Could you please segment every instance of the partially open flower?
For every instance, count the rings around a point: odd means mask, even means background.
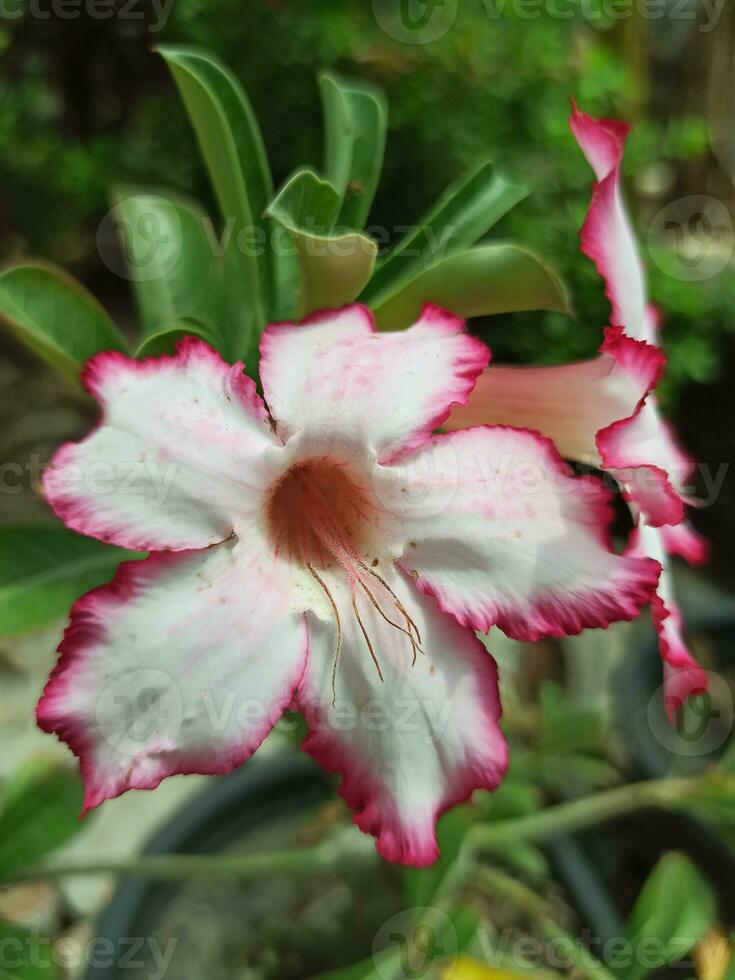
[[[695,466],[677,443],[669,425],[660,416],[653,393],[666,361],[657,345],[660,315],[646,298],[643,268],[622,197],[620,171],[628,125],[612,120],[596,120],[574,108],[569,124],[596,176],[591,204],[581,232],[581,247],[603,277],[611,307],[611,320],[597,358],[576,364],[536,368],[492,366],[480,377],[468,403],[452,410],[447,429],[487,423],[530,427],[551,438],[563,456],[602,468],[615,476],[638,524],[631,553],[650,555],[664,567],[652,613],[665,666],[667,708],[670,714],[689,694],[706,688],[706,676],[689,653],[681,633],[681,615],[675,603],[668,565],[669,554],[677,554],[697,563],[706,560],[706,545],[685,522],[685,504],[692,501],[687,485]]]
[[[385,858],[421,865],[437,858],[434,824],[440,812],[480,788],[495,788],[506,770],[495,664],[473,632],[497,624],[511,636],[528,639],[574,632],[634,615],[656,587],[659,565],[646,557],[616,555],[607,544],[608,499],[598,481],[573,478],[549,441],[530,431],[485,426],[442,436],[432,435],[455,403],[465,402],[490,353],[452,315],[428,306],[417,324],[402,333],[378,334],[365,307],[352,306],[296,324],[271,325],[262,336],[261,375],[265,404],[240,364],[230,367],[208,346],[188,338],[173,356],[136,362],[112,352],[95,357],[84,372],[87,387],[103,406],[103,421],[85,441],[60,448],[44,479],[47,498],[68,526],[107,541],[154,552],[147,560],[123,565],[114,581],[77,601],[61,647],[60,659],[38,707],[39,724],[66,740],[81,759],[88,809],[131,788],[152,788],[171,773],[224,773],[248,759],[286,708],[303,710],[310,730],[303,747],[328,769],[343,773],[342,793]]]

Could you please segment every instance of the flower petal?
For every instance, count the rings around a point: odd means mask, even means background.
[[[507,766],[507,748],[498,724],[500,713],[495,663],[474,634],[440,612],[433,601],[418,594],[400,572],[390,571],[385,580],[415,624],[421,637],[421,652],[414,653],[405,633],[388,624],[359,585],[355,601],[365,635],[356,617],[346,581],[329,584],[339,614],[342,650],[332,686],[336,631],[334,623],[309,615],[310,658],[297,695],[297,704],[305,714],[310,731],[302,747],[327,769],[344,774],[340,793],[355,811],[354,821],[364,832],[376,835],[378,851],[385,859],[418,866],[430,864],[438,857],[435,823],[442,811],[468,798],[475,788],[494,789],[502,779]],[[377,601],[387,611],[394,599],[376,580],[370,586]],[[382,682],[367,644],[367,636],[382,674]],[[402,619],[394,604],[387,616]]]
[[[672,724],[676,722],[676,713],[690,695],[706,691],[708,686],[707,675],[691,654],[683,637],[683,619],[675,598],[673,581],[666,546],[666,537],[672,529],[653,527],[641,522],[631,536],[627,553],[639,556],[646,555],[656,560],[662,568],[660,579],[651,606],[653,623],[659,638],[659,647],[664,666],[664,700],[666,712]]]
[[[647,389],[620,366],[612,356],[603,355],[592,360],[566,365],[540,367],[490,366],[480,375],[467,403],[453,408],[444,428],[450,430],[461,429],[484,424],[496,424],[535,429],[553,441],[562,456],[592,465],[600,463],[595,440],[598,430],[634,413],[641,398]]]
[[[667,554],[682,557],[689,563],[693,565],[701,565],[707,561],[709,554],[709,544],[687,521],[683,522],[674,526],[666,526],[659,528]]]
[[[660,350],[645,342],[631,339],[619,328],[607,328],[601,351],[612,357],[642,393],[634,411],[627,417],[622,417],[597,433],[596,442],[602,466],[615,474],[624,491],[626,499],[638,506],[650,525],[677,524],[684,519],[684,502],[681,488],[692,467],[691,463],[675,443],[670,429],[660,417],[652,392],[665,366],[665,359]]]
[[[226,538],[255,504],[252,490],[265,482],[265,453],[277,445],[264,405],[255,390],[254,382],[243,374],[241,363],[230,368],[208,344],[186,337],[174,356],[135,361],[119,353],[103,353],[91,359],[85,368],[84,383],[103,408],[102,422],[83,442],[66,444],[57,452],[44,476],[44,489],[49,502],[67,527],[118,545],[141,550],[184,549],[203,547]]]
[[[435,306],[426,306],[418,323],[402,332],[377,333],[368,308],[355,305],[336,311],[317,312],[301,324],[288,323],[268,326],[261,339],[261,375],[266,400],[284,440],[297,431],[312,434],[334,445],[366,444],[383,459],[417,445],[447,418],[451,404],[464,402],[489,359],[489,350],[478,340],[464,333],[461,320]]]
[[[432,438],[432,447],[385,468],[390,476],[381,492],[387,508],[395,514],[407,545],[400,563],[415,576],[419,589],[436,597],[440,606],[463,624],[483,631],[496,624],[513,638],[534,641],[542,637],[574,634],[591,627],[605,627],[614,620],[634,618],[655,587],[660,566],[654,561],[617,555],[610,548],[606,529],[611,517],[608,495],[596,479],[576,479],[561,460],[551,442],[534,432],[499,426],[470,429]]]
[[[654,311],[648,309],[642,265],[636,242],[624,204],[620,182],[621,163],[629,126],[619,121],[594,118],[580,111],[574,104],[569,126],[597,177],[590,207],[581,232],[582,252],[592,260],[606,284],[606,294],[612,306],[612,324],[624,327],[631,338],[655,342],[656,325]]]
[[[85,811],[129,789],[152,789],[172,773],[224,773],[243,763],[258,746],[290,701],[304,669],[307,645],[303,614],[292,610],[276,567],[250,546],[246,556],[240,543],[230,541],[199,552],[164,553],[121,566],[114,581],[83,596],[72,608],[71,621],[59,648],[60,658],[37,708],[39,727],[58,734],[80,759],[85,785]]]

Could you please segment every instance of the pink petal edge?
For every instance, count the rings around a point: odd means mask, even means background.
[[[416,830],[408,836],[393,806],[386,804],[384,791],[367,767],[354,758],[336,734],[316,729],[309,731],[300,748],[307,753],[325,770],[343,776],[337,791],[353,812],[353,823],[364,833],[375,837],[377,853],[385,860],[419,868],[433,864],[440,856],[435,830],[430,833]],[[478,731],[478,742],[485,738],[503,753],[494,772],[489,772],[487,768],[474,768],[467,762],[455,771],[452,785],[433,815],[434,826],[443,813],[455,806],[468,801],[475,790],[495,790],[504,778],[509,764],[507,743],[498,736],[498,724],[501,714],[497,675],[494,662],[476,636],[468,629],[467,640],[477,653],[477,673],[484,688],[480,701],[485,707],[484,731]],[[295,699],[296,706],[308,711],[300,688]]]
[[[597,628],[605,629],[614,621],[636,619],[642,606],[651,599],[659,580],[660,566],[653,558],[635,558],[635,572],[631,566],[629,576],[617,590],[612,585],[606,593],[587,591],[574,596],[568,595],[564,602],[541,600],[529,604],[529,610],[507,609],[498,605],[490,609],[486,606],[471,613],[457,607],[452,598],[416,571],[413,577],[419,590],[435,599],[440,609],[455,618],[461,625],[483,632],[496,625],[511,638],[527,642],[535,642],[547,637],[559,638],[577,634],[586,629]],[[455,438],[476,429],[513,429],[530,434],[543,446],[548,465],[558,474],[573,480],[588,507],[590,522],[599,542],[607,550],[611,552],[613,543],[610,529],[614,516],[611,494],[597,477],[591,476],[576,476],[559,454],[552,440],[531,429],[503,426],[476,426],[471,429],[459,430],[434,439]]]
[[[124,562],[118,568],[112,581],[90,591],[75,601],[70,612],[70,620],[58,648],[59,656],[36,707],[36,720],[40,729],[66,743],[78,760],[84,784],[84,798],[80,818],[109,799],[114,799],[131,789],[153,790],[169,775],[218,775],[228,773],[247,761],[267,736],[278,717],[289,707],[302,674],[286,691],[272,713],[274,720],[266,719],[262,730],[252,739],[234,749],[225,761],[212,764],[212,751],[205,747],[197,751],[188,750],[172,753],[161,771],[148,780],[122,779],[110,793],[103,789],[97,777],[93,741],[82,725],[57,708],[75,686],[74,668],[83,664],[85,652],[104,635],[105,627],[99,619],[96,607],[101,599],[121,606],[134,599],[146,585],[147,580],[159,570],[186,560],[193,551],[155,552],[145,560]],[[305,651],[308,644],[305,619],[303,625]]]
[[[244,362],[228,365],[215,349],[197,337],[184,337],[178,342],[175,355],[152,356],[137,360],[117,351],[102,351],[86,361],[82,374],[83,386],[102,408],[101,417],[81,442],[68,442],[60,445],[42,475],[42,493],[54,512],[65,525],[78,533],[94,537],[106,543],[141,551],[151,551],[151,542],[147,539],[131,539],[123,526],[107,520],[102,524],[88,503],[66,492],[57,483],[56,474],[66,468],[75,466],[74,457],[78,447],[89,439],[106,424],[104,387],[107,379],[113,377],[121,369],[145,373],[158,371],[165,364],[177,365],[184,369],[191,360],[206,361],[229,377],[232,392],[240,399],[243,406],[266,426],[270,427],[270,419],[264,403],[257,392],[255,383],[244,371]]]

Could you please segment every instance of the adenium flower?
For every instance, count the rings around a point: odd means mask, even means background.
[[[666,363],[658,344],[660,317],[655,307],[647,301],[643,266],[622,197],[620,172],[628,126],[616,120],[597,120],[573,107],[570,126],[596,177],[591,204],[581,232],[581,247],[603,277],[611,307],[611,324],[605,331],[599,358],[574,364],[539,368],[492,366],[480,377],[468,404],[454,409],[446,427],[450,429],[483,423],[530,426],[553,440],[563,457],[589,463],[609,472],[617,480],[637,522],[628,553],[655,557],[663,569],[651,610],[664,663],[666,707],[671,717],[689,694],[706,689],[706,676],[687,649],[681,631],[681,615],[674,598],[668,557],[676,554],[697,565],[706,559],[706,544],[685,521],[685,504],[692,502],[686,487],[695,465],[677,443],[670,426],[658,413],[654,391]]]
[[[464,333],[461,321],[436,307],[426,307],[418,323],[402,333],[377,334],[367,308],[354,306],[266,329],[261,342],[262,399],[240,363],[229,367],[206,343],[186,338],[174,355],[135,361],[115,352],[97,355],[85,367],[84,383],[103,408],[100,425],[83,442],[62,446],[44,477],[45,494],[68,527],[118,545],[153,552],[147,559],[122,565],[115,579],[75,603],[56,667],[37,709],[40,726],[65,740],[82,761],[86,810],[129,789],[153,788],[174,773],[224,773],[245,762],[290,705],[304,712],[310,730],[302,747],[327,769],[343,774],[341,791],[362,830],[376,836],[379,853],[387,859],[423,866],[438,857],[434,823],[441,812],[481,788],[496,788],[507,768],[495,664],[474,632],[497,624],[510,636],[533,641],[633,617],[655,588],[659,565],[647,557],[615,555],[607,542],[608,497],[598,480],[574,478],[548,440],[532,432],[497,425],[434,436],[453,404],[464,402],[490,358],[486,346]],[[153,477],[173,467],[165,495]],[[108,463],[104,484],[84,476]]]

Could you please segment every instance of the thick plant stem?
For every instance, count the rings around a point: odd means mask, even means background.
[[[291,849],[240,855],[200,855],[182,854],[148,855],[114,861],[70,862],[27,869],[0,880],[0,885],[32,880],[84,875],[116,874],[165,880],[183,880],[193,877],[250,879],[273,874],[291,874],[333,871],[352,861],[363,861],[376,858],[374,848],[369,838],[346,834],[344,838],[315,848]],[[513,839],[540,840],[557,833],[572,832],[651,806],[676,805],[697,791],[699,779],[689,778],[653,780],[624,786],[554,806],[528,816],[475,826],[467,834],[464,851],[500,848]]]
[[[478,825],[469,830],[466,840],[467,846],[482,849],[493,849],[504,846],[510,839],[541,840],[558,833],[570,833],[652,806],[673,806],[681,803],[696,792],[700,780],[694,778],[667,778],[630,784],[560,804],[523,817]]]

